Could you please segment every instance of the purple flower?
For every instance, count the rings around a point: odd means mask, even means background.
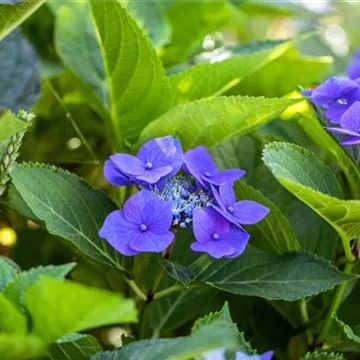
[[[360,49],[358,49],[355,53],[348,66],[346,69],[346,73],[349,78],[353,80],[360,78]]]
[[[259,354],[249,355],[240,351],[235,353],[235,360],[271,360],[274,354],[274,352],[272,351],[268,351],[262,354]]]
[[[360,102],[357,101],[347,110],[341,118],[340,123],[341,128],[330,127],[326,127],[326,129],[334,133],[347,136],[339,142],[343,145],[351,145],[360,144]]]
[[[142,190],[130,198],[125,204],[123,210],[116,210],[109,214],[99,232],[99,236],[105,239],[118,251],[123,255],[132,256],[142,252],[162,252],[171,244],[174,238],[174,234],[169,230],[171,226],[173,218],[172,209],[172,204],[161,200],[155,195],[148,190]]]
[[[225,360],[225,349],[219,349],[221,350],[217,350],[209,352],[203,354],[201,360]]]
[[[134,182],[140,184],[150,185],[158,183],[162,179],[167,176],[173,176],[179,171],[183,164],[183,152],[179,140],[174,139],[170,136],[153,139],[142,146],[136,156],[120,153],[112,155],[105,163],[104,172],[106,179],[112,184],[118,186],[122,186],[130,184]]]
[[[227,258],[232,258],[238,256],[244,252],[250,236],[246,231],[239,227],[233,225],[213,208],[211,206],[204,209],[194,211],[193,220],[193,230],[196,240],[197,241],[191,244],[191,250],[198,252],[205,252],[217,259],[224,257]]]
[[[359,85],[351,80],[342,78],[332,77],[320,85],[314,90],[309,98],[313,103],[326,109],[326,116],[330,122],[338,124],[342,115],[344,114],[355,101],[360,100],[360,89]]]
[[[212,205],[218,212],[231,222],[236,225],[240,224],[245,225],[249,225],[254,224],[258,222],[264,218],[269,212],[268,208],[256,202],[247,200],[236,202],[236,199],[232,184],[226,183],[220,185],[219,190],[213,188],[213,193],[217,202],[217,204]]]
[[[206,188],[210,188],[208,184],[219,185],[225,182],[233,182],[237,180],[245,174],[245,171],[240,169],[231,169],[223,171],[219,171],[216,165],[210,155],[207,149],[203,146],[199,146],[190,150],[185,153],[184,158],[185,163],[184,170],[188,173],[195,177],[195,178],[200,184]]]

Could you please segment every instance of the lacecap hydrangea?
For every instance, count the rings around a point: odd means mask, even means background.
[[[120,153],[110,156],[104,166],[104,175],[109,182],[116,186],[136,185],[138,192],[129,198],[121,209],[114,211],[107,216],[99,232],[100,237],[104,238],[120,253],[127,256],[133,256],[142,252],[163,252],[171,245],[175,238],[176,228],[192,228],[195,241],[190,245],[193,251],[206,253],[215,258],[233,258],[243,253],[250,237],[242,226],[256,223],[264,218],[269,211],[265,206],[253,201],[236,201],[233,184],[245,175],[245,171],[240,169],[219,170],[205,147],[199,146],[188,151],[184,154],[179,140],[167,136],[149,141],[142,146],[136,156]]]
[[[332,77],[328,79],[313,90],[307,90],[302,93],[310,98],[308,99],[314,104],[324,109],[326,120],[333,125],[324,127],[329,131],[342,136],[340,143],[343,145],[353,145],[360,144],[360,50],[358,50],[350,62],[346,70],[346,77]]]

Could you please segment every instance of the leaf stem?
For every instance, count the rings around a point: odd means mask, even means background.
[[[349,282],[345,281],[337,287],[329,309],[324,323],[320,332],[317,338],[317,343],[320,343],[324,341],[331,326],[333,318],[332,319],[332,314],[338,310],[343,300],[348,283]],[[352,273],[355,263],[346,263],[343,273],[348,275]]]
[[[303,300],[300,300],[299,305],[300,312],[303,323],[306,326],[309,322],[309,317],[307,305],[307,301],[305,299],[301,299]],[[314,339],[310,329],[306,329],[305,331],[305,335],[309,346],[310,344],[310,347],[313,343]]]
[[[147,296],[143,293],[134,280],[130,279],[126,277],[125,276],[125,280],[126,282],[133,291],[139,298],[140,300],[147,301]]]
[[[356,257],[354,256],[350,242],[346,236],[341,236],[341,238],[345,254],[347,262],[348,263],[352,263],[356,261]]]

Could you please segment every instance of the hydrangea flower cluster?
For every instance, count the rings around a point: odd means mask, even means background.
[[[136,156],[121,153],[110,156],[104,166],[104,175],[110,183],[116,186],[135,185],[139,191],[127,200],[123,208],[109,214],[99,232],[99,236],[105,239],[120,253],[127,256],[133,256],[141,252],[162,252],[168,248],[174,240],[174,229],[187,227],[193,230],[195,241],[191,245],[191,249],[196,252],[205,252],[215,258],[232,258],[240,255],[245,249],[250,236],[241,225],[255,224],[266,216],[269,210],[259,203],[252,201],[236,201],[232,184],[246,173],[242,169],[219,170],[205,147],[200,146],[183,153],[180,142],[170,136],[150,140],[142,146]]]
[[[312,103],[325,109],[325,114],[330,123],[337,125],[324,127],[329,131],[345,137],[339,142],[343,145],[351,145],[360,144],[360,50],[358,50],[349,64],[346,70],[347,78],[333,77],[330,78],[313,90],[304,91],[303,95],[308,96]]]
[[[240,351],[239,351],[235,353],[235,360],[270,360],[273,358],[274,352],[272,351],[268,351],[260,355],[257,354],[251,355],[245,353]],[[221,350],[217,350],[210,352],[209,352],[203,355],[201,360],[226,360],[225,351],[226,350],[219,349]]]

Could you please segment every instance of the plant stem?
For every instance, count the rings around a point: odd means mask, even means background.
[[[147,301],[147,296],[143,293],[134,280],[128,279],[130,278],[125,277],[125,280],[126,282],[133,291],[139,298],[140,300]]]
[[[332,323],[333,317],[332,319],[332,314],[338,310],[341,304],[344,297],[347,286],[347,281],[338,286],[336,290],[326,317],[325,321],[321,330],[317,338],[317,343],[319,343],[323,342],[326,338],[327,334],[330,329]],[[344,270],[344,274],[351,274],[352,271],[355,264],[356,263],[347,263],[345,266]]]
[[[303,299],[299,303],[300,312],[303,323],[306,326],[309,322],[309,317],[307,305],[307,301]],[[313,344],[314,339],[310,329],[306,329],[305,331],[305,335],[308,343],[310,346]]]
[[[356,261],[356,257],[354,255],[351,247],[350,242],[346,236],[341,236],[342,241],[344,250],[347,263],[352,263]],[[345,267],[346,269],[346,266]]]
[[[154,294],[153,300],[157,300],[161,298],[165,297],[175,292],[177,292],[185,289],[186,287],[183,285],[175,285],[166,289]],[[191,285],[186,288],[192,288],[201,287],[201,285],[198,285],[194,284],[196,285]]]

